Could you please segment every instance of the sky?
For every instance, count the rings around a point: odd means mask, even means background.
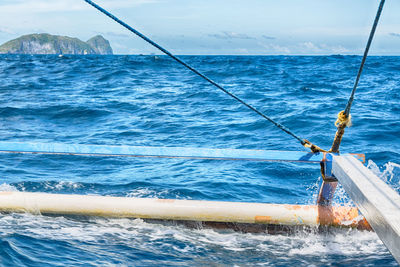
[[[182,55],[319,55],[342,54],[362,54],[379,4],[379,0],[245,0],[204,0],[200,1],[190,0],[95,0],[95,2],[175,54]],[[75,37],[85,41],[97,34],[101,34],[110,41],[115,54],[161,54],[157,50],[102,14],[82,0],[0,0],[0,44],[25,34],[36,33],[47,33]],[[385,5],[370,53],[374,55],[400,55],[400,0],[387,0]]]

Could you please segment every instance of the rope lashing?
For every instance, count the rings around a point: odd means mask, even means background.
[[[351,115],[347,116],[346,114],[345,116],[345,112],[343,109],[342,111],[338,113],[336,123],[335,121],[335,126],[338,127],[343,124],[344,124],[348,127],[351,127],[352,125],[351,119]]]
[[[311,144],[309,148],[314,149],[318,148],[313,145],[307,140],[303,139],[298,136],[288,128],[272,119],[241,99],[218,84],[200,72],[198,71],[182,60],[175,56],[167,50],[156,43],[150,39],[115,16],[92,1],[90,0],[83,0],[86,2],[127,29],[147,42],[185,67],[202,78],[222,91],[242,104],[262,117],[267,120],[286,133],[290,135],[296,139],[304,146]]]
[[[345,128],[351,126],[351,117],[350,112],[352,104],[354,100],[354,96],[360,79],[367,56],[373,39],[385,1],[386,0],[381,0],[370,34],[367,43],[362,60],[360,66],[352,91],[346,106],[345,110],[339,112],[338,117],[335,123],[337,129],[333,143],[331,149],[328,151],[334,153],[339,153],[339,149],[340,145],[344,132]]]
[[[329,152],[313,144],[309,141],[307,139],[303,139],[304,143],[302,143],[304,147],[309,148],[313,153],[324,152]]]
[[[346,117],[345,112],[343,109],[342,111],[338,113],[336,122],[335,123],[336,128],[337,126],[337,130],[335,136],[334,141],[330,150],[328,151],[334,153],[339,153],[339,149],[342,138],[346,127],[351,127],[352,124],[351,119],[351,115],[347,116]]]

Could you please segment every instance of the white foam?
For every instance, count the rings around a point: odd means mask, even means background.
[[[69,181],[60,181],[55,184],[54,184],[47,182],[44,183],[44,188],[47,189],[54,189],[60,191],[60,190],[71,189],[78,189],[83,187],[84,186],[80,183],[73,182]]]
[[[396,163],[390,162],[386,163],[381,167],[379,167],[376,163],[369,159],[367,167],[374,173],[384,181],[391,186],[398,192],[400,192],[400,165]]]
[[[18,191],[17,188],[11,185],[4,183],[0,185],[0,191],[1,191],[5,192],[4,191],[8,192],[13,191]]]
[[[126,197],[139,198],[143,197],[150,198],[155,198],[159,199],[159,198],[163,199],[169,197],[171,193],[171,190],[167,189],[165,189],[157,191],[152,189],[146,188],[137,188],[130,191],[126,194]],[[182,197],[177,194],[175,194],[173,198],[180,199],[192,199],[188,196]]]
[[[149,251],[156,253],[162,253],[171,249],[176,252],[195,256],[200,250],[207,254],[217,253],[229,258],[232,252],[233,257],[240,257],[241,253],[258,254],[268,262],[267,254],[283,260],[289,260],[294,257],[301,257],[305,256],[320,257],[332,255],[351,257],[359,256],[372,257],[388,257],[389,253],[375,233],[352,230],[335,229],[328,233],[317,234],[300,231],[293,235],[277,235],[240,233],[229,230],[199,229],[191,229],[180,225],[172,224],[147,223],[140,219],[78,218],[52,217],[40,216],[29,214],[5,214],[0,217],[0,236],[19,234],[31,237],[40,240],[51,240],[73,242],[75,247],[84,246],[89,242],[100,249],[105,245],[120,245],[138,250]]]

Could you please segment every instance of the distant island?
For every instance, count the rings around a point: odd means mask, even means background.
[[[86,42],[76,38],[65,36],[53,35],[44,33],[42,34],[34,34],[24,35],[18,38],[8,41],[0,46],[0,54],[54,54],[91,55],[112,55],[113,53],[112,49],[108,40],[99,35],[93,37]]]

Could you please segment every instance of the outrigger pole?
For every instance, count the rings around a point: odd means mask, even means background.
[[[295,151],[261,150],[247,149],[217,149],[199,148],[177,147],[162,147],[140,146],[119,146],[72,144],[52,143],[31,143],[9,142],[0,142],[0,153],[15,153],[48,154],[92,156],[108,156],[131,157],[175,158],[207,159],[220,160],[239,160],[262,161],[280,161],[299,162],[320,163],[324,158],[325,153],[318,153]],[[363,161],[365,160],[363,154],[353,154]]]
[[[205,223],[202,225],[237,229],[242,231],[267,232],[270,226],[281,227],[305,226],[310,227],[328,226],[339,227],[349,227],[369,230],[370,226],[363,218],[355,207],[325,207],[314,205],[297,205],[231,202],[163,199],[93,196],[19,192],[0,192],[0,211],[7,212],[29,212],[34,214],[55,215],[69,215],[115,217],[124,218],[136,218],[156,220],[167,220]]]

